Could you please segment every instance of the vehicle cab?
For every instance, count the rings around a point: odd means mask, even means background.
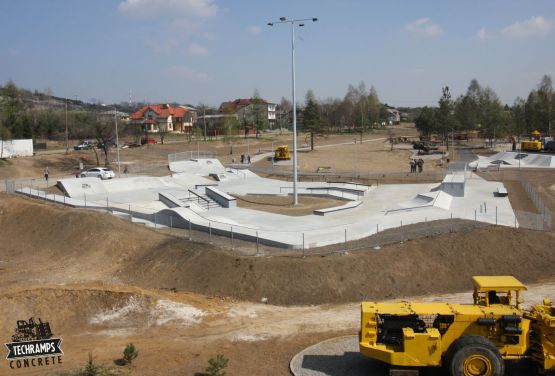
[[[524,302],[520,295],[520,291],[526,290],[526,286],[524,285],[514,277],[510,276],[473,276],[474,290],[473,296],[474,300],[474,304],[482,306],[501,305],[508,305],[520,309],[520,304]]]

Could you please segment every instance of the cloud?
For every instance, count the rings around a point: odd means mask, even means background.
[[[435,37],[440,35],[444,32],[440,27],[432,22],[430,18],[422,18],[405,25],[405,31],[406,31],[412,34],[424,37]]]
[[[202,57],[208,55],[208,49],[197,44],[196,43],[192,43],[187,49],[187,53],[192,56]]]
[[[213,0],[125,0],[119,4],[118,9],[123,13],[134,14],[140,16],[164,15],[183,16],[196,17],[205,18],[215,16],[219,9]]]
[[[483,27],[475,34],[475,38],[481,41],[484,41],[496,37],[485,28]]]
[[[553,22],[541,16],[536,16],[523,21],[517,21],[501,30],[500,34],[506,37],[513,39],[519,39],[533,37],[542,37],[548,34],[552,30],[553,26]]]
[[[247,29],[248,32],[252,34],[257,34],[261,32],[261,28],[258,26],[252,25],[254,26],[249,26]]]
[[[517,21],[507,26],[496,32],[487,31],[483,26],[475,35],[476,39],[483,41],[496,38],[515,39],[520,39],[544,37],[553,29],[554,25],[553,21],[540,16],[536,16],[523,21]]]
[[[193,81],[204,81],[209,79],[208,73],[198,72],[193,69],[186,66],[180,65],[174,65],[176,66],[171,66],[167,68],[166,72],[169,77],[173,79],[181,79]]]

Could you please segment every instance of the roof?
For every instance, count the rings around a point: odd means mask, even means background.
[[[258,99],[252,98],[246,99],[237,99],[233,101],[223,102],[220,106],[218,112],[234,112],[240,108],[245,107],[251,104],[269,104],[266,100],[259,98]]]
[[[524,285],[513,276],[474,276],[473,281],[476,288],[481,291],[496,290],[527,290],[526,286]]]
[[[166,118],[170,116],[177,117],[182,117],[189,111],[185,108],[181,107],[173,107],[168,104],[158,104],[156,105],[147,105],[142,107],[137,111],[133,113],[130,117],[132,119],[142,119],[146,116],[144,115],[146,111],[151,110],[156,113],[157,117]]]

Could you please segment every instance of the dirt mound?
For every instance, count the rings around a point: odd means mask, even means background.
[[[73,283],[85,281],[102,281],[154,288],[171,289],[257,301],[266,297],[272,304],[313,304],[352,301],[465,290],[473,274],[511,274],[529,283],[554,276],[555,253],[547,245],[555,242],[555,234],[499,227],[481,228],[465,234],[445,234],[438,237],[422,239],[385,247],[377,251],[371,249],[344,256],[309,257],[305,258],[273,257],[252,258],[237,256],[210,246],[166,236],[105,214],[57,207],[12,196],[0,195],[0,227],[5,235],[0,246],[0,286],[12,286],[39,282],[61,283]]]

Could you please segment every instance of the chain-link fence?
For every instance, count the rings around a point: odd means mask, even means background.
[[[168,154],[168,164],[174,162],[181,161],[185,161],[195,159],[212,159],[217,157],[216,153],[209,151],[196,150],[198,151],[189,151],[181,152],[170,154]]]
[[[316,172],[312,173],[306,172],[299,172],[298,177],[299,181],[322,182],[350,182],[354,180],[361,183],[369,185],[378,185],[388,183],[416,183],[441,182],[445,177],[447,171],[432,171],[420,173],[400,172],[361,172],[356,173],[352,172],[342,172],[326,173]],[[271,177],[278,177],[282,180],[288,181],[292,180],[292,171],[270,167],[262,167],[254,166],[249,169],[258,174],[264,174]]]
[[[526,192],[528,196],[533,203],[539,214],[530,213],[526,213],[523,217],[525,224],[531,224],[535,229],[542,230],[551,231],[552,227],[552,213],[548,207],[545,204],[540,195],[534,188],[532,184],[528,181],[520,174],[519,180],[523,188]]]
[[[307,228],[303,231],[288,231],[277,229],[270,230],[232,224],[212,219],[208,214],[211,209],[191,211],[186,216],[162,205],[154,204],[150,205],[120,202],[107,196],[103,197],[87,195],[77,198],[70,198],[53,189],[41,189],[16,186],[14,181],[6,181],[11,192],[17,191],[21,194],[34,198],[77,208],[107,212],[119,218],[151,228],[155,231],[186,240],[212,244],[222,249],[246,256],[279,256],[300,257],[310,255],[344,254],[348,252],[377,249],[386,245],[448,233],[467,231],[477,228],[497,224],[497,209],[492,207],[488,212],[485,206],[475,211],[474,220],[459,220],[454,212],[439,216],[425,217],[424,221],[416,220],[412,222],[399,218],[398,224],[391,220],[385,221],[376,220],[372,223],[358,224],[348,224],[321,232],[319,227]],[[322,246],[318,245],[329,243],[331,238],[334,244]],[[188,205],[197,205],[194,200]],[[518,226],[515,218],[514,227]],[[323,237],[328,240],[322,242]]]

